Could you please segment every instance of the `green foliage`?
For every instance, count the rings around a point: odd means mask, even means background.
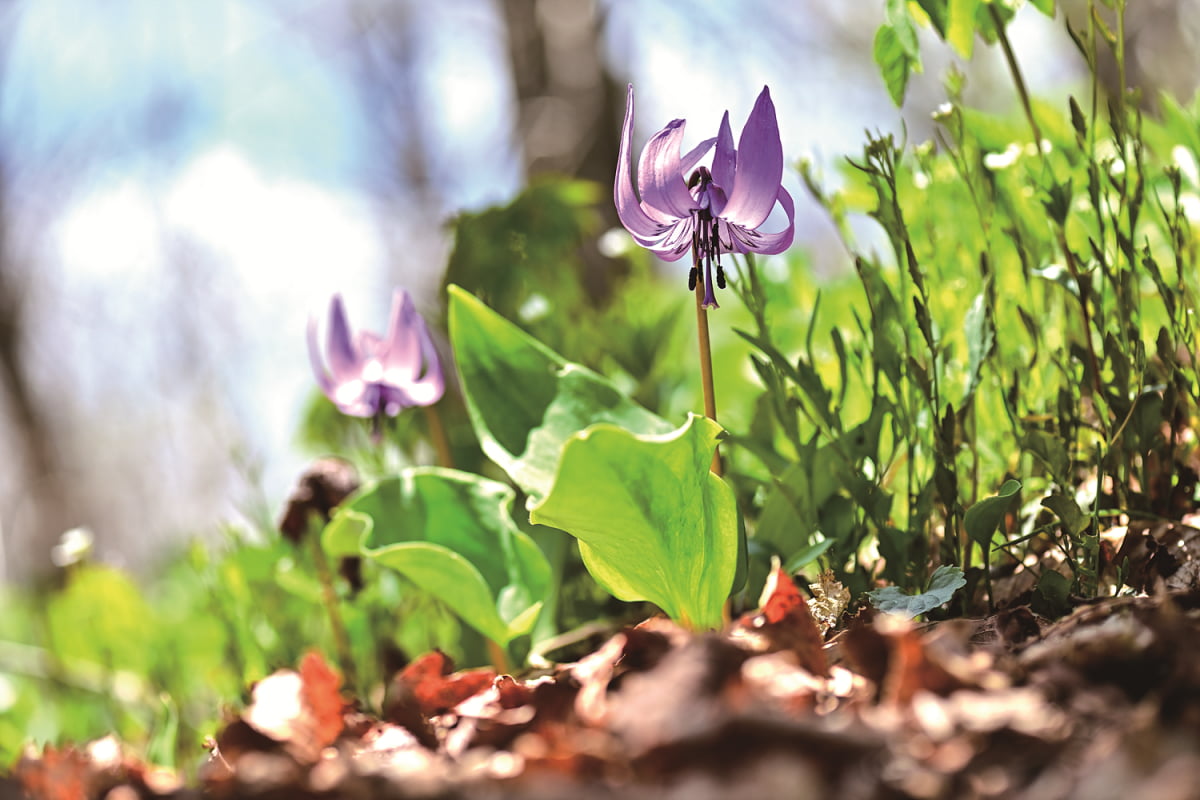
[[[882,611],[899,615],[910,619],[927,613],[950,601],[956,591],[967,584],[960,567],[941,566],[932,575],[927,589],[923,592],[913,595],[906,594],[897,587],[889,586],[867,593],[871,604]]]
[[[597,270],[600,186],[564,180],[539,180],[506,206],[458,218],[447,287],[449,333],[463,392],[440,403],[459,472],[411,466],[428,459],[428,421],[419,413],[401,416],[380,448],[321,397],[308,409],[304,445],[350,456],[369,482],[326,529],[323,542],[333,556],[363,556],[363,587],[321,579],[321,551],[267,534],[234,536],[219,550],[192,549],[145,586],[112,568],[83,564],[64,570],[56,587],[5,593],[0,621],[0,761],[12,761],[24,740],[82,740],[110,732],[166,761],[194,758],[197,743],[215,727],[214,709],[310,648],[338,653],[326,604],[331,592],[342,615],[359,687],[379,687],[397,656],[439,646],[466,665],[485,661],[481,635],[514,647],[625,610],[602,595],[647,600],[696,628],[716,627],[745,556],[752,585],[775,556],[791,570],[822,568],[884,610],[916,617],[946,604],[976,614],[991,606],[990,568],[1060,559],[1037,574],[1031,606],[1041,614],[1063,614],[1080,598],[1122,590],[1121,573],[1103,558],[1100,533],[1111,516],[1169,518],[1196,501],[1188,474],[1196,459],[1198,243],[1193,221],[1200,201],[1200,103],[1160,98],[1158,117],[1142,117],[1137,94],[1120,87],[1108,98],[1098,79],[1079,97],[1055,106],[1030,97],[1007,38],[1018,0],[889,0],[873,53],[898,105],[921,62],[919,29],[926,27],[964,59],[994,44],[1012,75],[1011,112],[984,112],[963,103],[963,76],[951,73],[932,141],[910,143],[878,131],[846,163],[833,188],[802,164],[801,177],[840,233],[847,252],[843,273],[817,279],[798,252],[767,262],[728,257],[729,284],[741,299],[710,315],[721,423],[684,415],[699,406],[690,302],[681,271],[660,282],[639,251]],[[1094,12],[1072,36],[1092,73],[1106,54],[1124,71],[1123,27]],[[505,477],[524,495],[531,522],[511,519],[512,488],[472,473]],[[718,440],[727,472],[720,480],[707,469]],[[1037,11],[1054,16],[1053,0],[1030,0]]]
[[[1000,489],[998,495],[981,499],[969,508],[963,517],[963,524],[968,536],[987,551],[991,546],[993,537],[1001,526],[1004,518],[1010,508],[1012,499],[1021,488],[1020,482],[1015,480],[1007,480]]]
[[[1005,29],[1024,0],[885,0],[885,21],[877,31],[872,53],[894,103],[898,106],[903,104],[908,82],[912,74],[922,72],[922,66],[917,32],[918,24],[932,27],[940,39],[950,45],[963,59],[969,59],[973,53],[975,36],[979,35],[988,44],[994,43],[1003,37]],[[1056,0],[1030,0],[1030,4],[1048,17],[1055,17]]]
[[[676,618],[698,627],[714,627],[720,622],[722,605],[730,590],[737,564],[737,513],[727,485],[708,472],[720,427],[713,422],[692,420],[677,431],[668,422],[633,403],[606,379],[557,355],[460,288],[450,287],[450,332],[468,410],[483,449],[528,496],[532,522],[552,524],[579,538],[582,560],[596,580],[621,600],[649,599]]]
[[[700,629],[718,628],[736,570],[738,553],[737,513],[732,492],[724,482],[708,470],[721,428],[711,420],[693,415],[680,430],[661,436],[639,436],[612,425],[595,424],[568,438],[551,492],[531,510],[531,521],[560,528],[579,538],[581,555],[591,575],[614,596],[624,600],[649,600],[688,626]]]
[[[449,328],[468,411],[482,448],[534,502],[543,498],[552,486],[562,449],[570,436],[594,423],[607,422],[641,434],[666,434],[675,427],[631,401],[606,379],[582,366],[568,362],[457,286],[449,288]]]
[[[550,578],[550,566],[536,544],[511,521],[511,509],[514,493],[508,486],[473,475],[440,468],[414,468],[362,488],[340,508],[322,534],[324,547],[332,557],[362,556],[401,573],[414,585],[440,600],[475,629],[499,645],[507,645],[514,637],[529,633],[544,602]]]

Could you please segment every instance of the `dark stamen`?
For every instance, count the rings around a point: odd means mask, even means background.
[[[722,267],[718,262],[717,266],[716,281],[718,288],[725,289],[726,287],[726,278]]]
[[[694,291],[696,288],[698,277],[698,269],[693,266],[689,273],[688,286],[690,291]]]

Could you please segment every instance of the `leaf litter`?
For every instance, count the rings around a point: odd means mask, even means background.
[[[866,607],[843,615],[827,634],[816,618],[829,611],[819,598],[840,594],[828,580],[821,596],[811,601],[777,565],[758,608],[717,632],[691,633],[660,617],[620,631],[582,659],[516,677],[488,669],[456,670],[447,655],[434,650],[394,674],[377,714],[346,693],[336,670],[315,652],[255,684],[245,709],[227,716],[190,788],[179,774],[140,762],[110,736],[82,747],[31,748],[0,787],[0,795],[51,800],[150,798],[551,798],[663,797],[1014,798],[1192,797],[1200,780],[1200,586],[1175,576],[1193,561],[1187,549],[1200,531],[1186,523],[1131,527],[1117,546],[1127,552],[1129,572],[1145,575],[1149,592],[1084,602],[1058,621],[1039,616],[1024,602],[985,617],[921,623]]]

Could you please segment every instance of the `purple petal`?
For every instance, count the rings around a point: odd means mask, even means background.
[[[652,137],[643,150],[638,167],[638,182],[642,195],[643,205],[676,219],[689,216],[691,211],[698,207],[687,187],[686,181],[682,173],[681,144],[686,124],[685,120],[676,119]]]
[[[396,289],[393,295],[388,329],[380,351],[381,360],[390,382],[409,381],[416,378],[420,369],[420,343],[414,329],[414,321],[420,320],[409,293],[402,289]]]
[[[716,140],[716,147],[712,167],[713,182],[727,193],[734,187],[735,179],[736,153],[734,147],[728,112],[726,111],[723,117]]]
[[[429,405],[440,399],[444,392],[444,378],[434,343],[424,320],[416,310],[410,295],[406,291],[398,289],[394,294],[391,320],[383,358],[385,382],[404,396],[403,406]],[[388,401],[389,408],[397,400]]]
[[[723,241],[730,241],[734,252],[754,252],[766,255],[781,253],[791,245],[794,235],[794,203],[790,195],[784,188],[780,187],[777,194],[777,199],[787,216],[788,224],[784,230],[776,233],[763,233],[721,220]]]
[[[315,379],[324,393],[332,399],[334,384],[328,373],[320,355],[318,343],[317,320],[310,318],[307,330],[307,338],[309,358]]]
[[[735,180],[722,216],[729,221],[750,229],[757,228],[766,218],[775,204],[781,183],[783,163],[782,150],[775,109],[770,97],[768,88],[764,87],[744,127],[738,144]]]
[[[326,345],[326,354],[334,380],[340,382],[356,377],[359,370],[359,356],[352,340],[341,295],[336,293],[331,302]]]
[[[716,138],[710,138],[703,141],[681,159],[680,166],[680,173],[684,176],[690,176],[695,167],[717,140]]]
[[[620,221],[629,232],[644,246],[648,246],[641,240],[655,237],[661,233],[661,225],[647,214],[640,203],[632,185],[631,172],[632,165],[630,151],[634,112],[634,99],[633,88],[630,84],[627,91],[627,107],[621,135],[617,169],[614,185],[614,201]]]
[[[379,391],[377,385],[359,379],[355,379],[339,385],[331,397],[334,403],[341,412],[349,416],[369,418],[375,415],[379,409]]]

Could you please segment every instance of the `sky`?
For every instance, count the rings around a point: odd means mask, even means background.
[[[70,459],[81,485],[103,493],[114,470],[132,477],[111,518],[91,522],[112,558],[135,560],[125,519],[181,535],[212,529],[244,512],[257,495],[276,511],[307,458],[293,440],[301,410],[314,390],[303,337],[309,316],[322,314],[333,291],[344,293],[353,322],[382,328],[393,283],[400,281],[430,303],[449,247],[441,224],[452,214],[506,201],[521,187],[503,23],[497,6],[487,0],[331,3],[318,0],[17,0],[2,21],[9,52],[0,77],[0,138],[21,249],[38,266],[31,293],[31,356],[43,394],[64,397],[55,417],[72,442],[85,443]],[[713,134],[725,109],[738,132],[763,84],[772,86],[788,163],[810,155],[833,170],[840,156],[859,147],[864,128],[896,129],[900,121],[868,56],[847,60],[836,42],[857,37],[868,43],[877,20],[852,21],[842,4],[796,4],[795,15],[780,14],[778,2],[682,3],[665,0],[614,0],[594,8],[605,15],[604,53],[615,75],[636,85],[639,142],[671,118],[687,117],[691,143]],[[438,191],[434,208],[422,198],[379,197],[391,167],[378,163],[381,139],[402,145],[413,137],[427,143],[424,166]],[[945,48],[927,40],[928,64],[905,109],[910,119],[925,120],[936,104]],[[1019,21],[1021,57],[1036,58],[1062,31],[1028,13]],[[788,186],[799,203],[801,242],[830,234],[828,226],[790,173]],[[384,14],[402,14],[406,35],[398,42],[366,40],[355,25]],[[1061,92],[1079,78],[1066,64],[1049,61],[1031,75],[1036,92]],[[398,92],[421,112],[408,120],[386,118],[379,93]],[[0,528],[11,541],[24,520],[19,503],[0,504]],[[395,63],[415,66],[409,85],[389,85]],[[0,473],[0,498],[21,496],[21,487]],[[383,67],[366,81],[355,70],[373,63]],[[0,549],[0,577],[16,570]],[[200,324],[180,325],[181,313]]]

